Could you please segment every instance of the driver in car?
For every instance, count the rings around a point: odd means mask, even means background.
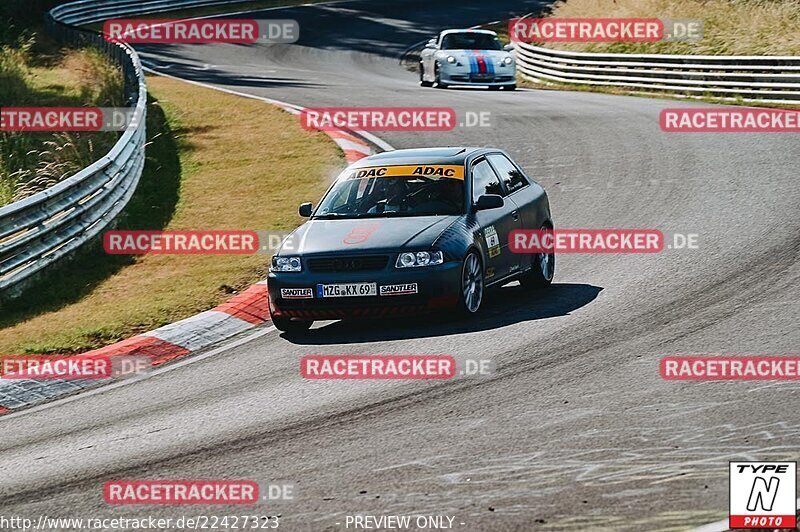
[[[366,212],[370,213],[395,212],[400,211],[408,196],[407,185],[405,179],[392,179],[385,183],[381,182],[385,180],[379,180],[376,186],[380,185],[383,190],[383,194],[375,194],[376,198],[383,196]]]

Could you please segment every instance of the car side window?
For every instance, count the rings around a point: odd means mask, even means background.
[[[514,165],[508,158],[500,154],[487,155],[487,158],[500,175],[505,187],[509,194],[530,184],[525,177]]]
[[[473,202],[477,201],[480,196],[486,194],[492,194],[503,195],[503,191],[498,177],[487,161],[484,158],[472,166],[473,192]]]

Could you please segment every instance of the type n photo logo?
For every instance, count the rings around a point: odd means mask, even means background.
[[[797,500],[796,481],[797,462],[729,462],[730,505],[729,524],[730,529],[794,529],[796,525],[796,504]]]

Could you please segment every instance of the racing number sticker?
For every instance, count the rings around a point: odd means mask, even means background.
[[[380,227],[381,223],[379,222],[374,222],[370,223],[357,224],[343,239],[343,244],[348,245],[354,245],[368,241],[371,236]]]
[[[500,241],[497,233],[493,225],[489,225],[484,231],[484,236],[485,240],[488,250],[488,254],[490,258],[498,256],[501,252]]]

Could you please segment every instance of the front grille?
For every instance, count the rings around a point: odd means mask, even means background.
[[[390,258],[386,255],[372,255],[370,256],[350,256],[323,258],[312,258],[308,259],[308,267],[311,272],[327,273],[346,272],[369,271],[375,271],[385,269]]]

